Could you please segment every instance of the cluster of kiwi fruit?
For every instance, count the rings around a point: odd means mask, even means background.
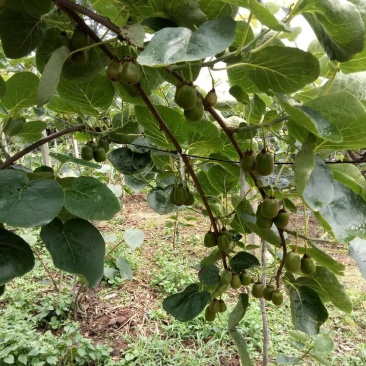
[[[106,75],[111,81],[118,82],[122,82],[126,84],[133,85],[139,82],[141,75],[141,68],[139,64],[133,59],[127,59],[122,62],[122,61],[118,59],[114,59],[110,61],[109,65],[107,66]]]
[[[278,209],[279,202],[276,198],[272,197],[266,197],[258,206],[256,213],[256,225],[262,229],[269,230],[274,223],[278,229],[284,229],[288,225],[290,217],[289,212],[284,209]]]
[[[268,301],[272,301],[274,305],[280,306],[283,302],[283,296],[282,292],[278,289],[274,288],[276,287],[268,283],[265,287],[260,281],[258,281],[253,284],[251,291],[253,297],[258,298],[263,298]]]
[[[241,169],[245,172],[251,173],[255,172],[259,175],[263,176],[267,176],[272,174],[274,170],[274,155],[267,149],[262,149],[257,155],[251,150],[247,150],[244,154],[241,160]]]
[[[178,185],[174,185],[171,191],[170,196],[170,202],[175,205],[180,206],[182,205],[189,206],[193,205],[194,201],[194,196],[192,192],[190,191],[188,187],[182,184],[176,184]]]
[[[226,252],[231,250],[234,249],[235,244],[232,239],[232,235],[230,231],[224,227],[218,232],[220,233],[217,234],[211,230],[210,230],[205,234],[203,243],[205,247],[210,248],[217,246],[219,250]]]
[[[299,253],[295,249],[290,252],[287,253],[284,264],[286,270],[291,273],[296,274],[300,272],[304,274],[309,275],[313,274],[316,270],[316,264],[314,260],[310,255],[306,253],[301,257]]]
[[[218,299],[214,298],[206,308],[205,311],[205,317],[206,321],[214,321],[217,313],[222,313],[226,311],[227,309],[226,303],[222,299]]]
[[[217,96],[214,88],[206,95],[203,101],[200,96],[198,96],[197,92],[194,86],[190,83],[183,82],[177,86],[174,100],[178,106],[184,109],[184,115],[186,119],[193,122],[198,121],[203,117],[205,107],[211,107],[215,105],[217,101]]]
[[[96,142],[92,140],[88,142],[85,146],[82,147],[81,152],[81,157],[83,160],[90,161],[94,159],[97,162],[103,162],[105,161],[107,157],[107,153],[109,150],[109,142],[107,138],[101,138]]]

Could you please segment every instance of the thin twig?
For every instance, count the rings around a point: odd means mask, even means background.
[[[41,258],[37,251],[36,251],[35,248],[32,249],[34,253],[43,267],[46,272],[53,283],[54,286],[56,291],[57,291],[58,293],[59,289],[56,283],[51,274],[51,273]]]
[[[266,300],[262,297],[260,301],[262,320],[263,345],[262,365],[267,366],[268,362],[268,359],[269,335],[267,318],[266,307]],[[261,254],[261,264],[262,268],[266,268],[266,243],[263,239],[262,241]],[[267,272],[263,271],[262,276],[262,282],[263,286],[266,286],[266,273]]]
[[[83,125],[78,125],[80,126],[74,126],[55,133],[48,136],[28,146],[24,149],[17,153],[0,165],[0,170],[4,169],[8,167],[14,163],[16,161],[35,149],[41,146],[46,143],[66,134],[73,132],[85,130],[87,127]]]

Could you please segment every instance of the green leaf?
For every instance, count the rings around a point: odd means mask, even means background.
[[[145,31],[143,26],[139,24],[134,24],[128,25],[128,24],[121,28],[120,27],[120,31],[119,35],[120,35],[126,40],[133,45],[137,47],[143,48],[144,46]]]
[[[209,20],[223,17],[228,16],[235,18],[236,15],[238,11],[238,6],[233,5],[228,3],[225,3],[225,0],[219,0],[212,2],[214,1],[208,0],[198,0],[198,3],[200,8],[207,16]]]
[[[216,285],[220,284],[220,278],[219,269],[216,265],[212,264],[208,264],[202,268],[201,269],[198,274],[199,279],[202,284],[207,285]]]
[[[186,121],[188,131],[187,140],[187,144],[189,147],[189,153],[195,155],[208,156],[212,153],[218,153],[223,150],[223,142],[220,136],[220,132],[216,126],[211,122],[206,120],[202,120],[198,123],[190,123]]]
[[[171,295],[164,299],[163,303],[163,307],[166,312],[170,314],[175,318],[183,322],[188,321],[193,319],[202,312],[206,305],[211,299],[211,294],[207,291],[199,291],[199,287],[198,284],[191,284],[181,293]]]
[[[260,264],[257,258],[253,255],[247,252],[243,251],[242,251],[238,253],[230,260],[230,266],[234,274],[235,273],[239,273],[245,270],[255,266],[259,266]]]
[[[305,189],[303,193],[304,200],[309,207],[327,223],[327,229],[331,229],[335,237],[341,242],[348,242],[357,236],[366,238],[366,230],[365,226],[366,218],[366,201],[361,197],[355,193],[348,187],[341,183],[333,180],[331,171],[319,157],[316,157],[316,163]]]
[[[165,189],[158,187],[154,187],[156,188],[151,189],[148,194],[147,197],[147,202],[149,207],[156,212],[161,215],[163,215],[167,214],[176,210],[176,206],[171,203],[170,200],[170,193],[171,189]]]
[[[19,171],[9,170],[2,170],[0,173],[0,222],[6,223],[11,226],[28,227],[44,225],[51,221],[58,213],[62,208],[64,200],[64,194],[62,189],[56,181],[50,180],[43,180],[29,181],[28,177],[23,173]]]
[[[276,46],[269,46],[251,56],[248,62],[237,64],[240,70],[233,74],[229,70],[228,74],[231,84],[235,84],[240,85],[237,80],[243,79],[249,76],[259,89],[265,92],[271,90],[275,92],[288,93],[294,92],[302,88],[308,84],[316,80],[320,73],[318,60],[311,54],[296,48]]]
[[[47,125],[47,123],[43,121],[31,121],[24,124],[23,125],[21,131],[17,134],[21,137],[26,141],[29,142],[33,142],[38,140],[42,138],[43,136],[42,131],[46,129]]]
[[[127,261],[122,257],[118,257],[116,260],[116,265],[120,272],[120,275],[123,280],[131,280],[133,279],[133,275],[132,270]]]
[[[133,174],[137,172],[141,171],[149,165],[151,164],[151,158],[149,153],[137,153],[126,147],[122,147],[112,151],[109,154],[109,159],[112,164],[116,169],[124,174]]]
[[[158,0],[144,1],[126,0],[123,2],[129,6],[130,15],[132,15],[139,20],[144,19],[148,16],[155,15],[166,18],[171,20],[180,26],[188,27],[193,29],[205,21],[206,17],[199,7],[198,1],[194,0],[182,0],[178,1],[174,0],[168,0],[162,1]]]
[[[76,158],[73,156],[64,154],[56,153],[52,153],[51,151],[50,156],[53,158],[61,162],[62,163],[66,163],[68,162],[73,163],[84,166],[97,169],[101,168],[101,165],[81,159]]]
[[[3,78],[0,75],[0,98],[1,98],[6,94],[6,90],[7,90],[6,84]]]
[[[72,181],[71,187],[67,187],[65,190],[65,207],[69,212],[86,220],[108,220],[114,217],[114,216],[120,209],[120,205],[118,200],[110,189],[104,184],[97,179],[92,177],[81,176]]]
[[[115,24],[119,26],[126,24],[128,17],[128,12],[124,11],[119,0],[90,0],[90,3],[95,11],[99,14],[103,16],[107,17]]]
[[[141,65],[154,66],[159,66],[168,65],[184,61],[194,61],[210,57],[224,50],[231,45],[235,38],[235,31],[236,23],[230,16],[208,21],[203,24],[194,32],[186,28],[181,27],[171,28],[165,28],[155,33],[149,44],[139,55],[137,60]],[[162,43],[166,47],[161,47]]]
[[[298,288],[290,288],[290,301],[292,320],[295,328],[302,331],[307,334],[312,336],[318,334],[320,326],[328,319],[328,313],[316,292],[307,286],[301,286]]]
[[[320,364],[326,366],[332,366],[332,363],[328,361],[322,357],[318,355],[315,351],[310,351],[309,356]]]
[[[39,17],[44,14],[49,12],[51,9],[51,1],[49,0],[6,0],[6,8],[17,10],[21,9],[22,11],[34,16],[35,17]]]
[[[366,112],[361,102],[354,96],[347,92],[339,92],[321,96],[304,104],[315,110],[328,121],[337,127],[343,137],[343,141],[339,143],[318,139],[317,144],[324,150],[360,149],[364,147],[364,142],[366,138],[366,132],[364,128],[366,121]],[[308,132],[297,124],[289,122],[287,125],[291,134],[296,136],[296,138],[302,142],[306,139]]]
[[[243,366],[252,366],[253,364],[250,358],[250,356],[247,347],[246,341],[242,334],[238,332],[237,328],[233,328],[229,333],[232,338],[233,339],[238,350],[238,352],[241,362]]]
[[[309,342],[310,338],[310,337],[302,332],[298,331],[289,330],[288,333],[291,337],[300,342],[305,343]]]
[[[292,106],[284,101],[279,99],[281,105],[289,115],[292,119],[295,122],[299,125],[315,135],[323,139],[338,143],[342,142],[343,138],[341,133],[335,125],[327,120],[320,114],[315,110],[310,107],[306,106],[296,105],[298,106]]]
[[[214,248],[209,255],[205,257],[201,260],[200,265],[202,267],[209,266],[207,265],[213,264],[223,257],[222,256],[221,252],[218,248]]]
[[[55,50],[52,54],[44,69],[42,77],[41,77],[38,89],[38,101],[37,106],[39,107],[47,103],[52,97],[55,93],[60,80],[62,70],[64,63],[67,59],[69,57],[70,51],[66,46],[62,46]]]
[[[116,276],[119,271],[118,270],[114,268],[104,267],[103,275],[109,279],[109,280],[113,280]]]
[[[280,353],[276,355],[276,364],[279,365],[293,365],[299,362],[300,361],[299,358],[285,355],[286,354]]]
[[[295,184],[298,193],[302,195],[306,187],[309,179],[314,168],[315,162],[314,152],[315,146],[315,139],[313,135],[309,135],[308,138],[302,146],[299,152],[297,153],[294,164]]]
[[[232,174],[232,172],[225,169],[219,165],[215,165],[210,168],[207,174],[208,179],[211,185],[218,191],[225,194],[229,193],[232,190],[238,185],[238,178],[239,174]]]
[[[3,50],[7,58],[15,59],[23,57],[27,55],[40,45],[45,31],[45,25],[41,22],[39,18],[25,12],[6,8],[0,14],[0,36]]]
[[[351,241],[350,240],[349,252],[349,256],[353,258],[359,268],[362,277],[366,279],[366,240],[360,238],[356,238]]]
[[[330,60],[336,60],[340,62],[349,61],[356,54],[362,51],[364,47],[365,28],[360,13],[355,5],[347,1],[341,0],[326,1],[310,0],[302,0],[298,10],[305,18],[313,29],[317,37],[327,54]]]
[[[76,274],[84,279],[88,288],[93,288],[97,287],[103,277],[105,248],[105,244],[102,236],[96,227],[87,221],[78,218],[69,220],[63,224],[59,219],[55,219],[47,225],[42,227],[40,235],[52,257],[54,265],[60,269],[70,273]]]
[[[249,96],[243,89],[241,86],[237,85],[232,85],[234,86],[230,87],[229,92],[234,98],[245,105],[250,105],[250,101]]]
[[[138,121],[144,129],[144,133],[149,140],[159,147],[169,150],[175,150],[174,145],[169,141],[164,132],[160,130],[159,125],[156,120],[146,106],[134,106],[135,114]],[[174,136],[180,144],[184,144],[187,139],[187,132],[189,124],[181,113],[174,109],[164,106],[156,106],[156,108],[162,118],[163,119]]]
[[[6,136],[17,136],[22,130],[25,123],[25,118],[22,116],[14,118],[11,117],[5,118],[4,118],[3,122],[4,124],[3,131]]]
[[[280,21],[276,19],[276,17],[263,5],[256,0],[242,0],[237,2],[241,6],[250,10],[257,20],[259,20],[261,24],[266,26],[271,29],[278,31],[290,31],[289,27]],[[232,2],[231,0],[227,1]]]
[[[329,269],[321,266],[317,266],[316,272],[310,276],[321,286],[323,290],[328,296],[333,305],[345,312],[350,313],[353,307],[352,302],[346,293],[344,287],[340,283],[336,275]]]
[[[329,166],[333,173],[333,178],[338,181],[346,185],[351,189],[358,195],[362,196],[365,184],[365,179],[361,172],[355,165],[351,164],[330,164]]]
[[[94,108],[107,108],[111,105],[115,91],[113,84],[105,75],[99,75],[92,80],[78,83],[73,80],[61,79],[57,89],[61,98],[68,102],[71,102],[77,106],[82,106]]]
[[[144,234],[142,230],[140,229],[135,229],[130,228],[126,229],[123,235],[124,240],[127,245],[132,249],[136,249],[136,248],[140,247],[144,240]]]
[[[315,351],[321,354],[326,355],[330,354],[333,350],[334,346],[334,342],[332,338],[328,335],[324,335],[320,334],[321,335],[318,335],[314,342]]]
[[[248,294],[243,293],[239,295],[239,298],[237,303],[233,309],[229,316],[228,323],[228,330],[229,332],[233,330],[239,323],[244,316],[248,308],[249,304],[249,298]]]
[[[27,242],[13,232],[0,228],[0,286],[3,286],[14,278],[22,276],[33,268],[35,263],[32,249]]]
[[[23,108],[27,108],[33,106],[37,104],[37,91],[39,83],[38,77],[32,73],[28,72],[16,72],[6,83],[7,91],[5,95],[1,101],[3,105],[6,109],[15,111]]]

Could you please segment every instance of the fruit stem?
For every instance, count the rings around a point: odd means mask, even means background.
[[[279,235],[281,240],[281,244],[283,252],[283,256],[279,266],[277,272],[275,276],[276,284],[276,290],[278,290],[280,286],[280,279],[281,275],[284,265],[287,253],[287,249],[285,240],[284,235],[284,230],[278,228]]]

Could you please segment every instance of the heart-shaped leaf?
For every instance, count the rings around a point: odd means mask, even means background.
[[[171,295],[164,299],[163,304],[163,309],[177,319],[184,322],[194,319],[198,315],[200,314],[210,300],[211,294],[207,291],[199,291],[199,287],[198,284],[191,284],[181,293]]]
[[[212,264],[208,264],[201,269],[198,274],[199,279],[202,284],[207,285],[216,285],[220,284],[220,278],[219,269],[216,265]]]
[[[247,252],[243,251],[242,251],[238,253],[230,260],[230,266],[233,272],[235,273],[239,273],[245,270],[255,266],[259,266],[260,264],[257,258],[253,255]]]
[[[42,227],[40,235],[52,257],[55,266],[60,269],[70,273],[76,274],[82,278],[86,283],[88,288],[95,288],[100,282],[103,276],[104,268],[105,244],[104,240],[97,228],[87,221],[82,219],[77,218],[66,221],[64,224],[59,219],[55,219],[47,225]]]
[[[5,229],[0,229],[0,287],[14,278],[22,276],[33,268],[35,263],[33,252],[29,244],[20,237],[12,232]]]

